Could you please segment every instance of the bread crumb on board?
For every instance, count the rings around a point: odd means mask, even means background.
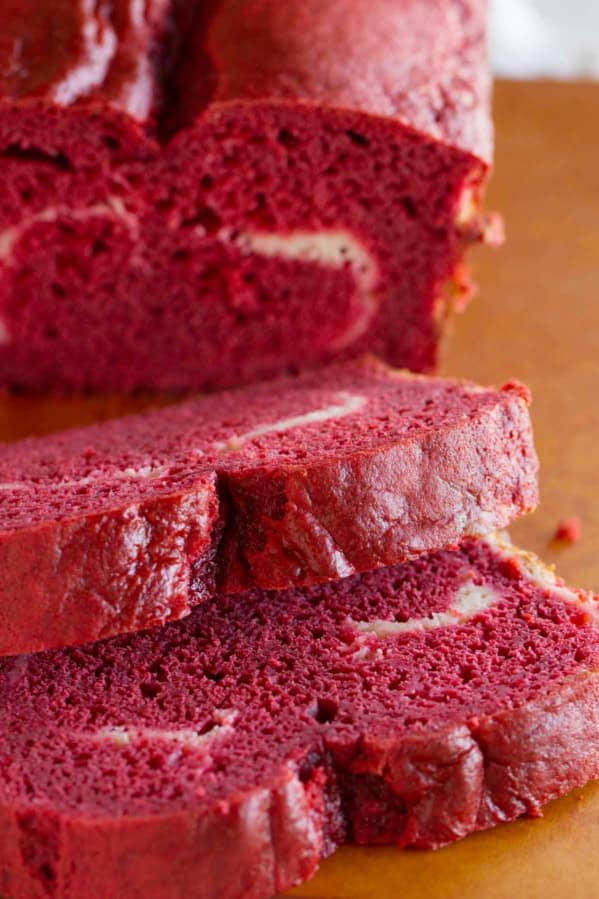
[[[554,533],[553,540],[563,543],[574,544],[578,542],[581,538],[582,532],[582,524],[581,519],[576,515],[560,520]]]

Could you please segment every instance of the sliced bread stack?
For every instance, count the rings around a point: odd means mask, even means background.
[[[544,803],[599,775],[599,606],[595,596],[567,588],[540,561],[510,545],[503,529],[537,503],[537,467],[525,388],[513,382],[498,390],[406,372],[434,370],[446,319],[471,291],[461,258],[470,242],[500,239],[495,221],[480,211],[492,152],[484,0],[9,0],[0,10],[0,386],[59,392],[83,389],[231,389],[142,415],[0,447],[0,896],[8,899],[266,899],[311,876],[321,860],[345,842],[433,848],[522,815],[538,815]]]
[[[525,389],[513,382],[500,390],[407,374],[366,359],[129,418],[1,448],[0,627],[0,893],[8,899],[149,899],[265,899],[309,877],[336,846],[347,841],[433,848],[524,814],[537,815],[545,802],[599,774],[599,608],[595,597],[565,587],[543,564],[492,533],[535,506],[537,470]]]
[[[0,653],[18,653],[98,639],[179,618],[213,592],[238,592],[250,587],[279,588],[310,585],[391,564],[501,528],[536,502],[536,466],[524,387],[510,383],[500,391],[393,371],[375,360],[369,359],[195,400],[164,410],[0,448]]]

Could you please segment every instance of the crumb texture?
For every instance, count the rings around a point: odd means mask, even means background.
[[[537,502],[537,467],[525,392],[515,384],[499,390],[397,372],[369,357],[301,376],[293,376],[190,401],[158,411],[0,447],[0,653],[20,653],[90,641],[180,618],[214,591],[235,592],[251,587],[281,588],[318,583],[391,564],[501,528]]]
[[[597,599],[583,593],[542,586],[522,565],[522,556],[481,540],[467,540],[460,548],[320,587],[212,598],[185,621],[155,631],[76,648],[0,661],[0,890],[9,899],[34,896],[74,899],[147,896],[178,899],[194,884],[193,899],[264,899],[312,875],[321,859],[345,841],[434,848],[520,815],[537,815],[544,803],[599,774],[599,713]],[[392,626],[435,618],[465,604],[465,590],[470,593],[468,616],[433,628],[391,630]],[[357,630],[355,621],[389,623],[388,632]]]
[[[471,289],[461,261],[468,244],[494,236],[481,207],[492,145],[484,0],[286,0],[212,0],[198,4],[190,0],[53,0],[32,5],[31,0],[12,0],[0,13],[0,383],[28,390],[212,389],[241,384],[369,351],[417,372],[435,369],[446,314],[463,305]]]

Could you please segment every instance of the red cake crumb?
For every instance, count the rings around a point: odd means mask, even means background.
[[[581,519],[577,516],[573,516],[563,519],[559,522],[554,535],[554,540],[567,543],[574,544],[580,540],[582,533],[582,524]]]
[[[467,291],[448,292],[447,283],[468,284],[459,273],[465,250],[472,242],[498,240],[497,226],[480,212],[491,159],[490,79],[485,40],[486,0],[212,0],[198,4],[190,0],[105,0],[101,4],[76,0],[12,0],[0,12],[0,384],[36,390],[204,389],[230,386],[372,350],[396,365],[423,372],[436,368],[446,316],[464,305]]]
[[[567,588],[537,561],[497,542],[467,541],[457,552],[440,552],[409,563],[312,589],[215,597],[180,624],[87,647],[0,660],[0,893],[7,899],[109,899],[265,899],[313,876],[320,861],[345,842],[435,848],[521,816],[538,816],[546,803],[599,775],[599,631],[597,598]]]
[[[209,396],[153,412],[0,447],[0,654],[26,652],[94,640],[180,618],[216,590],[235,592],[250,587],[279,588],[323,582],[394,563],[503,527],[537,503],[537,464],[524,388],[511,384],[500,390],[398,372],[370,358],[307,374]]]

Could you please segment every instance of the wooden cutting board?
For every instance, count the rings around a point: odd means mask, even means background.
[[[518,542],[557,563],[564,576],[576,585],[599,588],[599,86],[534,84],[499,84],[496,99],[498,139],[497,170],[491,193],[491,206],[505,213],[509,243],[500,251],[480,250],[475,261],[481,295],[458,323],[446,362],[446,372],[496,384],[516,376],[531,386],[535,396],[533,412],[542,467],[542,509],[511,531]],[[404,852],[392,848],[340,850],[313,881],[289,895],[317,899],[573,899],[599,899],[599,783],[551,805],[542,821],[522,821],[473,837],[436,853]],[[0,439],[14,439],[143,408],[144,400],[98,398],[75,401],[40,401],[16,398],[0,400]],[[577,546],[560,549],[550,542],[559,518],[580,515],[584,534]]]

